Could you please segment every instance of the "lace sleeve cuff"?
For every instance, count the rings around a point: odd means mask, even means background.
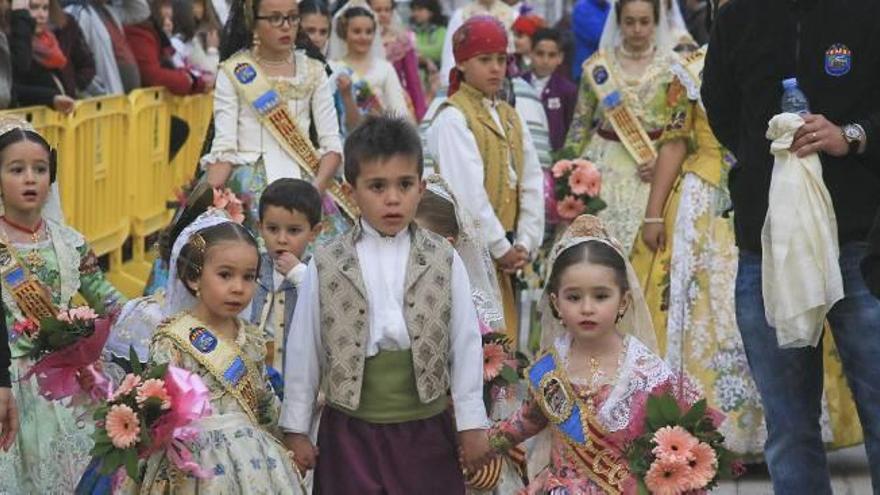
[[[226,151],[213,151],[203,156],[200,160],[200,166],[203,170],[207,168],[207,166],[218,162],[227,162],[233,165],[246,165],[252,162],[247,160],[236,151],[228,150]]]

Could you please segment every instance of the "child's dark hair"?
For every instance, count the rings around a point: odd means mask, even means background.
[[[537,30],[532,38],[532,47],[536,46],[541,41],[551,41],[555,43],[560,53],[563,51],[563,39],[562,34],[559,30],[552,28],[544,28]]]
[[[322,202],[319,192],[311,183],[300,179],[283,178],[274,181],[266,187],[261,196],[258,211],[261,222],[268,206],[277,206],[292,212],[297,211],[306,216],[311,227],[316,226],[322,219]]]
[[[357,17],[367,17],[372,20],[374,28],[377,26],[377,20],[372,12],[361,6],[353,6],[355,7],[348,8],[337,21],[336,26],[332,26],[338,36],[344,40],[347,38],[347,31],[350,20]]]
[[[431,227],[430,230],[443,237],[458,239],[460,232],[460,227],[456,219],[456,214],[454,205],[446,199],[428,189],[424,193],[417,208],[416,214],[416,218],[424,221]]]
[[[410,9],[411,11],[416,8],[423,8],[431,12],[431,17],[429,22],[435,26],[444,27],[448,24],[448,19],[444,14],[443,16],[442,8],[438,0],[413,0],[410,5]]]
[[[236,222],[225,222],[213,226],[207,227],[193,234],[181,250],[177,262],[177,275],[189,292],[194,296],[196,295],[194,289],[190,288],[189,283],[197,281],[206,262],[208,253],[215,244],[228,241],[242,241],[250,245],[258,252],[257,242],[246,228]],[[260,259],[258,255],[258,262],[257,271],[259,271]]]
[[[621,23],[622,19],[621,20],[622,11],[623,7],[628,3],[636,1],[640,1],[648,3],[652,5],[654,20],[655,25],[659,23],[660,15],[660,0],[620,0],[614,5],[615,9],[615,18],[618,25]]]
[[[610,268],[614,271],[616,282],[622,293],[630,289],[627,279],[626,261],[614,248],[603,242],[596,240],[589,240],[569,248],[562,252],[555,260],[545,289],[551,294],[558,294],[560,281],[563,274],[569,267],[582,262],[586,262]]]
[[[411,157],[417,161],[418,175],[421,179],[423,172],[423,154],[420,137],[416,128],[401,116],[382,115],[378,116],[369,115],[347,138],[344,145],[344,173],[346,181],[350,184],[354,185],[360,172],[361,164],[376,160],[387,159],[396,155]]]
[[[57,175],[57,156],[56,152],[49,144],[44,137],[35,131],[16,128],[7,132],[0,136],[0,158],[7,147],[19,142],[26,141],[35,143],[41,146],[47,152],[49,165],[50,179],[50,184],[55,182]]]
[[[172,248],[176,240],[184,229],[209,208],[213,205],[213,190],[207,182],[203,181],[198,183],[190,193],[186,200],[186,204],[178,209],[174,217],[166,228],[159,233],[158,244],[159,257],[166,263],[170,262]]]

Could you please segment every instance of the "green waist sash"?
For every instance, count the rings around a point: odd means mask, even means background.
[[[401,351],[381,351],[376,355],[366,359],[361,396],[358,409],[353,411],[334,404],[330,404],[348,415],[372,423],[398,423],[426,419],[442,413],[448,406],[448,396],[444,395],[428,403],[422,403],[417,390],[411,349]]]

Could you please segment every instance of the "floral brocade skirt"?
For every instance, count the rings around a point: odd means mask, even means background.
[[[184,475],[174,469],[164,453],[154,455],[147,461],[143,481],[139,487],[129,481],[122,492],[156,495],[161,494],[190,495],[199,494],[301,495],[302,491],[292,462],[282,444],[264,429],[254,425],[244,413],[232,413],[207,417],[198,422],[199,433],[190,446],[193,451],[193,460],[210,473],[209,477],[202,479]]]

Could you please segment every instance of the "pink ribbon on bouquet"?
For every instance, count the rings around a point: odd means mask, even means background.
[[[164,449],[169,458],[177,468],[195,477],[203,479],[212,476],[211,472],[202,468],[193,460],[191,452],[185,443],[196,438],[198,430],[189,425],[195,421],[212,413],[212,408],[210,402],[211,394],[199,376],[187,370],[169,365],[164,378],[165,386],[170,398],[171,406],[168,413],[164,415],[153,428],[153,446],[140,456],[145,457],[156,451]]]
[[[94,333],[65,348],[52,352],[35,363],[21,379],[26,380],[36,375],[40,395],[49,400],[59,400],[76,395],[76,402],[84,402],[88,399],[94,401],[105,400],[110,394],[110,382],[94,364],[100,359],[101,353],[109,334],[111,318],[100,318],[94,321]],[[82,383],[91,383],[87,390],[83,388]]]

